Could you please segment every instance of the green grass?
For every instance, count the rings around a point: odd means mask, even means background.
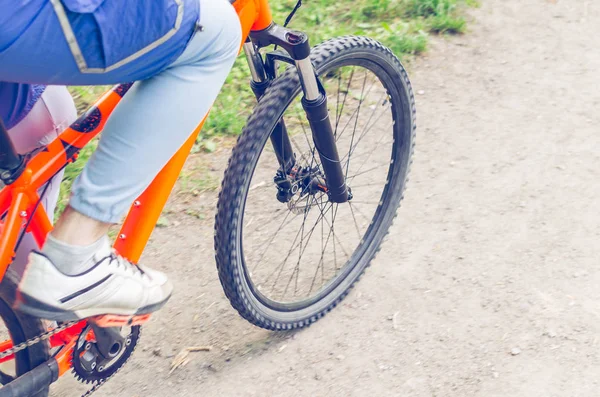
[[[461,13],[466,6],[478,6],[477,0],[354,0],[350,1],[330,0],[312,0],[304,2],[289,27],[304,31],[309,34],[312,45],[334,37],[351,34],[368,36],[380,41],[405,61],[427,50],[428,34],[457,34],[465,32],[466,22]],[[192,152],[213,152],[216,148],[216,138],[222,136],[235,136],[240,134],[248,116],[256,104],[248,83],[250,76],[244,57],[240,56],[237,60],[220,95],[217,99]],[[68,194],[72,181],[79,173],[95,147],[93,143],[81,151],[78,162],[67,167],[57,210],[62,211],[68,200]],[[88,108],[107,87],[70,87],[80,113]],[[295,5],[296,0],[270,0],[275,22],[283,24],[285,18]],[[206,181],[200,179],[191,183],[204,185]],[[186,184],[185,178],[190,178],[183,175],[181,180]]]
[[[218,181],[208,173],[204,167],[195,167],[183,171],[180,175],[179,179],[180,183],[180,193],[196,196],[203,192],[215,190],[218,186]]]
[[[460,33],[464,32],[466,25],[466,21],[462,16],[458,14],[457,9],[459,5],[456,0],[407,0],[405,3],[404,15],[408,18],[423,18],[427,23],[429,30],[436,33]]]
[[[76,177],[80,174],[87,161],[97,146],[97,139],[91,142],[81,150],[78,159],[73,163],[69,164],[66,168],[64,176],[61,185],[60,194],[55,213],[57,218],[61,214],[68,203],[69,196],[72,183]]]
[[[380,41],[404,60],[427,50],[428,34],[462,34],[466,28],[466,21],[462,15],[465,6],[476,6],[476,0],[355,0],[351,1],[329,0],[306,0],[289,26],[309,33],[312,45],[334,37],[352,34],[368,36]],[[209,140],[216,135],[238,135],[255,103],[247,82],[250,77],[244,58],[240,56],[233,70],[207,121],[199,140]],[[271,5],[275,21],[282,24],[297,0],[272,0]]]

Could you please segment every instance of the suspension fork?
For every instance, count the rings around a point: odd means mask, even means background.
[[[349,192],[345,182],[345,177],[340,160],[327,106],[327,96],[323,86],[320,82],[310,59],[310,44],[306,34],[272,24],[264,30],[251,32],[252,42],[245,43],[244,48],[249,62],[254,81],[261,78],[260,72],[266,76],[260,55],[256,52],[256,48],[264,47],[272,44],[280,46],[289,54],[298,71],[303,92],[302,104],[309,122],[315,147],[319,155],[327,186],[330,201],[340,203],[348,201],[349,197]],[[293,154],[289,137],[284,123],[280,122],[271,136],[271,141],[281,165],[286,159],[286,150]],[[265,89],[269,82],[266,78]],[[286,143],[290,145],[285,147]]]
[[[295,157],[293,152],[292,145],[283,118],[281,118],[278,122],[270,136],[270,140],[282,171],[286,176],[291,171],[295,164]],[[251,87],[257,99],[260,100],[271,82],[271,80],[267,75],[262,58],[254,45],[249,39],[243,47],[251,73],[252,78],[251,83]]]

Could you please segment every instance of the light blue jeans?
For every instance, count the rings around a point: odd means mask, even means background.
[[[98,147],[81,174],[74,183],[70,200],[71,207],[83,214],[102,222],[115,223],[120,221],[133,201],[140,195],[162,168],[187,139],[209,110],[221,89],[239,51],[241,40],[241,29],[238,16],[227,0],[202,0],[200,4],[200,20],[203,30],[196,32],[183,53],[170,67],[152,78],[135,83],[116,108],[106,123]]]

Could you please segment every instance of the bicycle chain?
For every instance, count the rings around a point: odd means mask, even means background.
[[[80,321],[73,321],[61,325],[37,336],[12,347],[0,353],[0,360],[8,356],[16,353],[48,339],[52,336],[78,323]]]
[[[117,373],[119,372],[117,371],[116,373],[105,379],[93,385],[93,387],[91,388],[82,395],[81,397],[88,397],[90,396],[96,391],[113,376]]]
[[[33,338],[16,345],[0,353],[0,360],[11,355],[49,339],[52,336],[67,329],[76,324],[80,321],[72,321],[47,331]],[[89,397],[108,381],[110,379],[119,372],[120,368],[109,377],[100,381],[94,385],[80,397]]]

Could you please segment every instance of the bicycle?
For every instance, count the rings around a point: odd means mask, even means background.
[[[215,225],[216,261],[221,284],[233,307],[252,324],[271,330],[290,330],[308,326],[330,311],[345,297],[377,253],[399,206],[407,179],[415,137],[415,99],[406,71],[393,53],[378,42],[365,37],[348,36],[329,40],[311,49],[307,34],[285,27],[301,3],[297,5],[283,27],[273,23],[268,0],[231,0],[240,17],[244,40],[242,44],[252,76],[251,87],[258,101],[231,155],[219,195]],[[93,385],[85,396],[94,392],[123,366],[137,344],[140,326],[149,316],[124,324],[110,317],[60,324],[47,331],[40,319],[29,317],[11,308],[18,295],[14,273],[7,271],[24,231],[31,232],[40,246],[52,227],[40,202],[46,182],[77,157],[79,150],[101,132],[105,121],[132,84],[115,86],[51,144],[24,156],[17,155],[0,121],[0,178],[6,185],[0,192],[1,233],[0,238],[0,316],[9,330],[9,338],[0,344],[0,396],[47,396],[50,384],[72,368],[77,378]],[[204,119],[185,143],[132,206],[114,243],[116,252],[137,263],[202,126]],[[311,237],[321,228],[320,244]],[[276,262],[274,269],[265,269],[262,264]],[[8,362],[14,367],[11,373],[3,371]],[[258,50],[274,45],[275,49],[266,53]],[[305,263],[317,265],[307,273]],[[283,232],[297,226],[295,234]],[[369,142],[370,150],[358,145]]]

